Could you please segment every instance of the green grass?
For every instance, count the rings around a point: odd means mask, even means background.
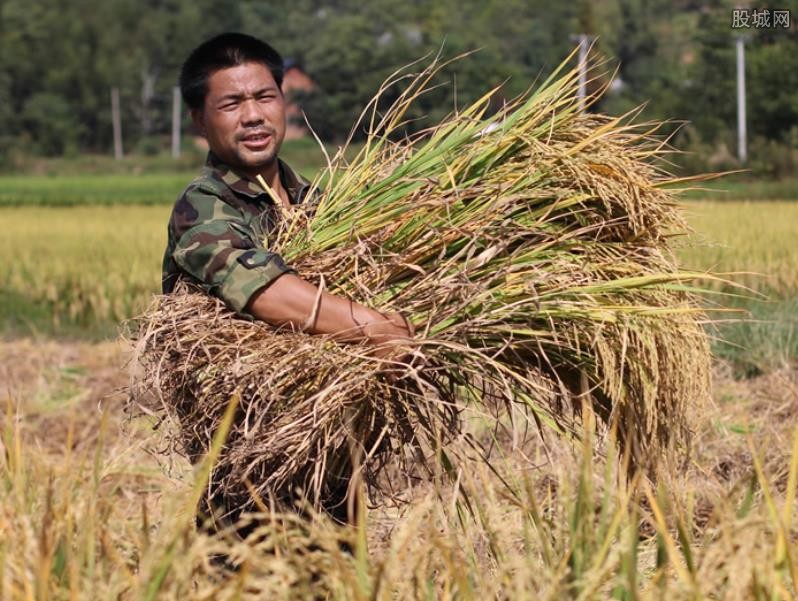
[[[685,193],[684,198],[692,200],[704,199],[717,201],[730,200],[746,200],[750,201],[773,200],[798,200],[798,177],[788,178],[779,180],[773,179],[751,179],[745,174],[735,174],[695,185],[697,189],[690,190]]]
[[[19,172],[0,175],[0,206],[66,206],[89,205],[133,205],[172,204],[186,185],[199,171],[204,163],[205,153],[195,151],[177,160],[167,156],[143,157],[130,157],[118,162],[107,156],[83,156],[72,159],[38,159],[27,164]],[[324,156],[314,139],[288,140],[283,146],[280,157],[305,177],[312,178],[325,164]]]
[[[191,145],[178,160],[165,153],[153,156],[129,155],[119,162],[108,155],[80,155],[75,157],[43,158],[28,157],[15,162],[12,170],[0,170],[0,206],[64,206],[114,204],[171,204],[187,182],[191,180],[204,163],[206,151]],[[758,201],[765,200],[798,200],[798,177],[776,180],[752,179],[745,173],[730,175],[700,184],[684,193],[684,199],[717,201],[740,200]],[[311,138],[285,141],[281,150],[281,158],[308,179],[312,178],[326,165],[324,156],[315,140]],[[348,150],[352,156],[361,148],[356,144]],[[328,145],[327,152],[332,156],[336,148]]]
[[[708,306],[736,309],[737,313],[711,311],[711,317],[722,321],[712,330],[716,339],[713,345],[715,355],[729,360],[739,375],[751,375],[768,371],[798,359],[798,247],[798,203],[769,201],[702,201],[688,203],[688,219],[696,232],[692,239],[685,242],[679,253],[684,266],[726,274],[725,278],[746,287],[740,289],[714,280],[703,283],[720,294],[707,295]]]
[[[193,173],[136,175],[121,173],[114,174],[42,176],[5,176],[0,179],[0,206],[52,206],[65,207],[79,205],[127,205],[172,204],[186,184],[194,177]]]
[[[750,377],[767,373],[798,360],[798,298],[754,299],[725,297],[722,301],[724,308],[740,311],[736,313],[710,311],[710,315],[718,322],[710,329],[714,337],[712,354],[729,362],[738,377]]]

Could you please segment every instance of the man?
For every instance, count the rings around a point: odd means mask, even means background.
[[[262,245],[267,234],[276,227],[279,212],[272,198],[256,181],[260,175],[274,193],[277,201],[287,206],[307,201],[309,185],[278,158],[286,127],[285,100],[281,88],[284,64],[279,54],[266,43],[244,34],[228,33],[210,39],[195,49],[184,63],[180,77],[181,91],[196,127],[206,138],[210,148],[204,172],[188,185],[175,204],[168,226],[168,241],[163,262],[163,293],[171,292],[179,278],[185,278],[218,297],[242,317],[331,336],[342,342],[364,343],[386,349],[413,336],[413,326],[398,313],[385,314],[345,298],[323,291],[306,281],[277,254]],[[342,515],[340,506],[332,511],[336,517]]]

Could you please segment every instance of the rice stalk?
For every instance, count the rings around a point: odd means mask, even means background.
[[[576,434],[584,402],[606,424],[613,426],[633,468],[644,467],[688,449],[687,407],[704,401],[709,391],[709,353],[691,283],[702,274],[678,270],[669,241],[688,230],[673,196],[664,186],[670,177],[651,161],[664,150],[654,124],[631,124],[629,115],[615,118],[578,111],[576,73],[562,65],[538,89],[521,96],[494,115],[486,113],[493,91],[439,125],[409,138],[401,135],[407,109],[429,86],[442,65],[438,60],[415,76],[392,106],[381,114],[378,94],[355,127],[367,126],[368,140],[352,161],[345,161],[343,148],[313,185],[328,182],[318,204],[282,213],[282,226],[267,242],[308,280],[380,310],[401,310],[415,323],[418,334],[409,346],[414,358],[409,365],[376,359],[362,347],[237,319],[220,301],[186,287],[157,301],[134,325],[133,337],[140,371],[134,379],[131,400],[147,412],[178,421],[177,446],[194,460],[206,453],[231,395],[240,393],[240,406],[210,483],[240,510],[258,503],[291,503],[297,489],[323,507],[357,470],[376,491],[391,498],[415,480],[449,474],[464,457],[446,452],[460,434],[465,410],[476,411],[490,422],[522,406],[530,423]],[[486,457],[479,440],[465,439],[477,456]]]

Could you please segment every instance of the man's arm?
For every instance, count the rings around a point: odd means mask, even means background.
[[[320,295],[317,287],[295,275],[286,273],[251,298],[246,310],[255,317],[274,325],[289,325],[297,329],[302,328],[309,333],[333,335],[337,340],[350,342],[386,343],[413,337],[412,326],[397,314],[384,314],[360,304],[324,291]]]
[[[199,282],[206,291],[220,298],[237,313],[249,315],[274,325],[287,325],[313,333],[335,335],[340,341],[383,343],[412,336],[412,327],[397,314],[384,315],[372,309],[326,292],[320,294],[316,287],[298,277],[279,255],[262,247],[240,213],[209,190],[196,188],[188,190],[175,206],[170,225],[177,242],[172,255],[179,267]]]

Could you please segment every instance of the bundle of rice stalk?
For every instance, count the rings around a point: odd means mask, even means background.
[[[187,287],[159,299],[137,323],[136,358],[142,369],[134,390],[154,391],[156,396],[133,395],[149,411],[176,419],[180,448],[194,459],[206,450],[231,397],[239,399],[237,416],[210,482],[244,506],[300,485],[318,505],[335,492],[339,476],[357,463],[372,484],[387,461],[418,477],[420,468],[451,470],[455,461],[448,444],[460,433],[465,410],[471,408],[490,419],[519,412],[540,427],[573,433],[584,405],[617,429],[621,443],[638,467],[686,447],[689,432],[685,408],[707,397],[710,355],[690,283],[700,274],[678,270],[668,240],[687,229],[667,185],[674,181],[652,161],[665,151],[655,124],[633,125],[630,116],[615,118],[581,111],[577,98],[577,73],[562,66],[538,87],[487,118],[492,91],[467,108],[417,136],[397,139],[410,105],[429,88],[442,63],[436,62],[413,77],[387,112],[378,110],[381,94],[404,76],[399,72],[388,80],[364,113],[359,126],[368,128],[367,142],[352,160],[345,160],[343,148],[313,186],[325,186],[317,206],[283,214],[282,228],[264,245],[279,252],[306,280],[380,310],[401,310],[417,326],[410,363],[377,359],[364,347],[239,319],[219,301]],[[381,480],[381,492],[390,492],[390,481]]]

